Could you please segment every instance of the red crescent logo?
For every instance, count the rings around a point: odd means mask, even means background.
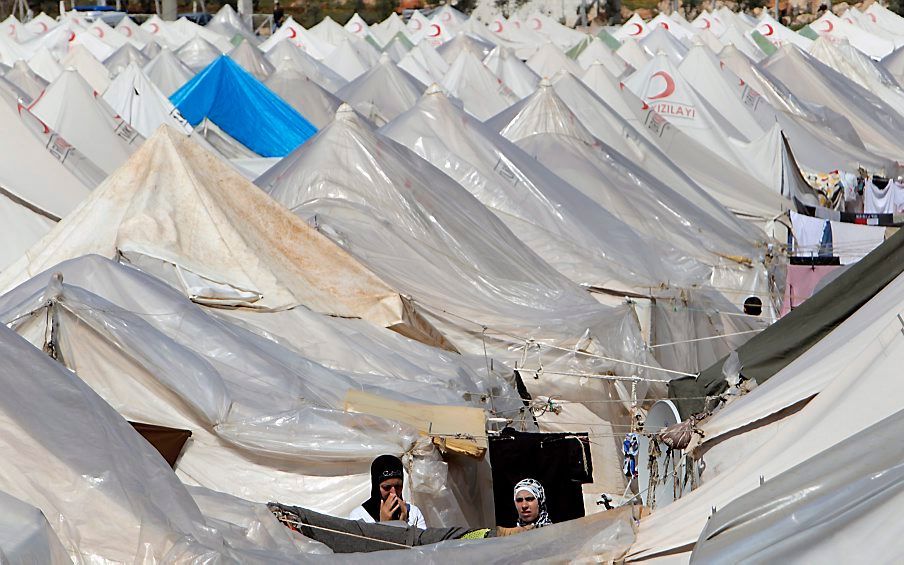
[[[70,31],[69,42],[71,42],[76,38],[76,34],[74,32]]]
[[[822,30],[822,31],[827,33],[833,31],[834,27],[833,23],[830,21],[826,20],[824,23],[826,24],[826,29]]]
[[[649,109],[650,108],[648,104],[647,103],[642,101],[643,104],[642,109],[644,111]]]
[[[708,19],[704,18],[703,21],[705,25],[703,29],[710,29],[711,27],[711,23]]]
[[[636,27],[637,31],[633,33],[628,34],[632,36],[637,36],[643,32],[643,29],[641,25],[637,23],[631,24]]]
[[[442,21],[447,22],[449,22],[451,19],[451,13],[447,12],[442,15]]]
[[[415,31],[418,31],[422,29],[422,22],[421,24],[420,20],[412,20],[415,25],[416,26],[413,26]]]
[[[669,30],[669,26],[667,22],[660,22],[661,27],[662,27],[667,30]]]
[[[497,20],[496,22],[495,20],[496,27],[495,32],[497,33],[501,33],[503,30],[503,26],[501,22]]]
[[[534,22],[534,25],[532,26],[534,30],[538,30],[542,28],[542,23],[538,18],[534,18],[530,21]]]
[[[354,26],[354,30],[353,33],[360,33],[363,29],[363,27],[360,22],[355,22]]]
[[[93,30],[99,38],[103,38],[104,34],[103,30],[98,27],[94,27]]]
[[[152,32],[153,34],[157,34],[159,31],[159,25],[155,23],[151,23],[151,26],[153,30]]]
[[[673,78],[669,74],[664,71],[658,71],[651,76],[656,77],[662,77],[665,81],[665,89],[657,95],[647,97],[650,100],[655,100],[665,98],[674,93],[675,89],[675,84]]]
[[[435,30],[436,31],[428,36],[433,37],[438,37],[441,33],[441,29],[439,25],[435,24],[431,24],[431,28]]]
[[[42,22],[38,22],[39,25],[43,27],[42,33],[46,33],[48,31],[48,27],[46,23]]]
[[[875,14],[870,13],[868,14],[874,24],[875,23],[877,22],[877,18],[876,18]]]
[[[127,37],[131,37],[132,35],[132,29],[126,26],[122,28],[123,31]]]
[[[288,28],[289,34],[290,32],[289,38],[292,39],[296,38],[297,34],[296,30],[294,28],[290,27]]]
[[[766,36],[770,36],[774,34],[774,30],[771,24],[766,23],[768,24],[764,24],[768,31],[768,32],[762,35]]]

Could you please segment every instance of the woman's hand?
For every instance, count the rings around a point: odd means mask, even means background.
[[[385,500],[383,500],[380,506],[380,522],[392,521],[396,519],[394,516],[397,511],[401,511],[405,516],[405,520],[407,521],[407,508],[403,501],[394,494],[396,493],[390,493]]]

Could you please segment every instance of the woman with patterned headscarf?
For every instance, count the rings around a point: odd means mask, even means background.
[[[545,491],[542,485],[534,479],[527,478],[517,483],[514,489],[514,500],[518,515],[517,527],[542,527],[552,524],[547,509]]]

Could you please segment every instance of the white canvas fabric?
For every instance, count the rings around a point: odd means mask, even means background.
[[[468,51],[463,51],[457,58],[439,84],[447,94],[460,100],[463,104],[466,111],[482,121],[487,119],[503,110],[518,100],[517,96],[490,71],[478,58]]]
[[[745,433],[733,438],[731,446],[742,455],[737,464],[716,476],[677,502],[652,514],[641,522],[637,541],[627,556],[631,559],[693,544],[706,524],[713,507],[722,508],[738,497],[757,488],[761,475],[768,482],[790,468],[853,437],[889,416],[899,411],[901,390],[898,381],[893,378],[904,344],[899,321],[901,284],[899,277],[832,332],[764,384],[727,407],[723,414],[743,408],[764,409],[771,392],[781,397],[779,405],[788,406],[797,399],[817,396],[798,412],[771,425],[772,434],[755,446],[745,446]],[[719,434],[710,432],[704,423],[706,439],[716,439]],[[849,356],[849,347],[860,352],[855,356]],[[876,395],[875,390],[882,390],[884,394]]]
[[[267,59],[274,65],[275,69],[289,68],[299,71],[329,92],[333,94],[349,82],[331,69],[289,41],[282,41],[267,52]]]
[[[623,41],[629,38],[637,40],[641,39],[644,37],[651,31],[643,20],[639,15],[635,13],[617,30],[612,34],[616,39]]]
[[[277,31],[261,44],[260,49],[267,54],[273,48],[281,42],[287,41],[296,47],[300,49],[318,61],[323,60],[331,51],[335,49],[335,46],[321,39],[299,24],[289,15]]]
[[[82,205],[55,228],[31,252],[1,274],[5,289],[63,260],[90,253],[112,257],[121,254],[162,276],[173,272],[176,285],[198,302],[261,308],[286,308],[302,304],[316,311],[365,318],[381,326],[407,326],[402,317],[411,317],[397,293],[340,249],[279,206],[222,161],[180,133],[163,126],[117,173],[110,176]],[[179,236],[188,229],[192,237]]]
[[[142,49],[151,44],[156,43],[151,34],[146,31],[133,21],[130,17],[126,16],[121,19],[116,25],[114,29],[127,38],[131,43],[135,44],[138,48]]]
[[[449,71],[450,66],[437,52],[429,43],[422,42],[415,45],[398,63],[399,68],[406,71],[423,84],[440,83]]]
[[[334,47],[337,47],[356,36],[351,33],[328,15],[319,22],[308,30],[310,34],[316,37],[321,41]]]
[[[878,97],[799,49],[790,45],[781,49],[762,63],[763,68],[779,79],[797,96],[812,103],[824,105],[847,118],[867,148],[883,157],[896,159],[903,149],[897,140],[886,135],[886,131],[893,131],[904,125],[902,116]]]
[[[21,60],[16,62],[10,70],[3,74],[3,78],[11,85],[15,87],[17,94],[23,95],[22,100],[26,105],[37,99],[48,85],[48,81],[46,81],[31,70],[26,62]]]
[[[179,59],[195,73],[198,73],[219,57],[222,53],[219,49],[212,44],[206,39],[198,35],[186,42],[175,52]]]
[[[376,57],[371,58],[369,52],[356,48],[356,45],[349,40],[345,40],[340,43],[329,55],[324,58],[323,63],[341,76],[341,77],[350,82],[367,72],[376,62]]]
[[[116,117],[107,104],[93,93],[91,88],[75,70],[67,70],[45,90],[43,95],[30,107],[30,111],[50,128],[57,132],[91,161],[108,174],[123,164],[142,142],[140,135],[121,119]]]
[[[48,82],[52,82],[62,73],[63,69],[57,61],[46,47],[41,47],[28,61],[29,67],[44,80]]]
[[[617,55],[600,39],[594,38],[581,53],[577,56],[576,61],[581,65],[584,70],[588,69],[593,63],[598,62],[602,63],[614,76],[619,77],[633,71],[633,68]]]
[[[653,28],[646,36],[638,40],[638,44],[648,53],[654,56],[665,54],[674,65],[679,65],[686,55],[689,47],[683,43],[665,29],[657,26]]]
[[[422,91],[422,86],[393,63],[389,56],[384,53],[375,66],[336,92],[336,97],[349,104],[372,123],[379,127],[389,122],[415,104]]]
[[[109,71],[83,46],[75,46],[65,57],[60,60],[60,66],[64,69],[75,69],[78,73],[90,86],[93,90],[99,94],[103,93],[109,85],[110,81]]]
[[[264,82],[274,72],[274,67],[271,62],[266,59],[260,50],[247,40],[244,40],[229,53],[229,57],[259,81]]]
[[[547,42],[542,44],[539,48],[526,62],[527,66],[531,68],[538,76],[545,78],[550,78],[562,69],[575,75],[580,74],[582,70],[580,66],[573,60],[568,58],[558,47],[551,42]]]
[[[492,71],[496,77],[509,87],[516,96],[523,98],[531,94],[536,88],[539,83],[540,79],[526,64],[516,57],[508,47],[497,45],[483,61],[484,65]]]
[[[837,16],[830,11],[826,11],[819,19],[809,24],[810,28],[822,37],[848,41],[854,47],[871,58],[879,59],[891,53],[895,48],[894,41],[877,36]]]
[[[281,98],[288,103],[310,122],[319,129],[328,124],[341,104],[341,100],[322,87],[318,83],[302,72],[291,67],[283,67],[273,73],[264,84]]]
[[[465,50],[469,51],[481,60],[486,58],[496,45],[496,44],[468,34],[459,31],[448,41],[444,43],[437,48],[437,52],[447,63],[451,65],[461,52]]]
[[[150,138],[161,125],[165,124],[188,135],[193,130],[167,98],[150,80],[135,63],[132,63],[114,80],[103,96],[103,100],[115,111],[117,115],[146,138]]]
[[[346,23],[344,27],[347,31],[359,38],[363,39],[369,35],[369,26],[365,20],[356,12],[352,16]]]
[[[164,96],[169,97],[185,84],[194,77],[194,72],[184,63],[180,60],[176,54],[167,47],[163,47],[160,52],[142,69],[143,73],[154,83]]]
[[[812,45],[813,40],[791,30],[777,21],[765,11],[761,15],[758,23],[756,27],[747,32],[748,36],[754,30],[758,32],[776,47],[791,46],[796,46],[806,51]]]
[[[132,63],[136,63],[139,67],[143,67],[150,61],[147,57],[131,43],[126,43],[109,57],[103,63],[110,73],[111,78],[115,78],[121,72]]]

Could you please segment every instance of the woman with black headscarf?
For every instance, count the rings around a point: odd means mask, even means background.
[[[421,529],[427,529],[426,521],[422,513],[415,505],[405,502],[402,497],[402,491],[404,478],[402,461],[393,455],[381,455],[372,462],[371,469],[371,491],[370,498],[361,505],[353,510],[349,516],[350,520],[362,520],[369,523],[401,521]]]

